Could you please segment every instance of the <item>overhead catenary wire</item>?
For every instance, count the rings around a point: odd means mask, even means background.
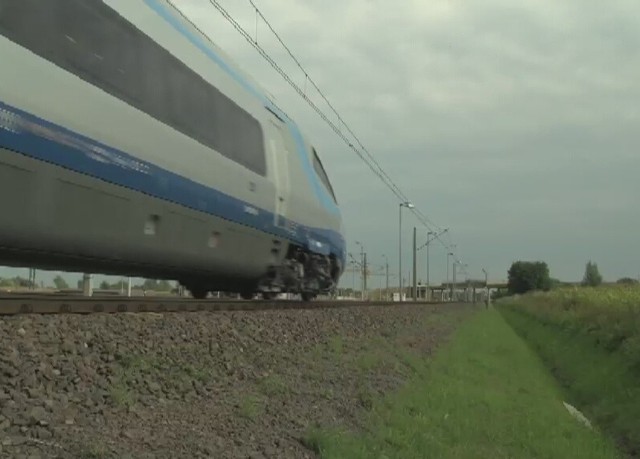
[[[406,196],[403,195],[401,191],[388,182],[384,175],[366,160],[364,156],[343,133],[305,93],[289,76],[264,50],[260,45],[256,43],[241,25],[215,0],[208,0],[257,51],[294,89],[314,110],[347,145],[360,157],[381,180],[390,188],[399,199],[407,200]]]
[[[376,159],[368,150],[338,112],[315,82],[309,75],[307,71],[302,65],[271,24],[257,6],[253,0],[248,0],[251,5],[255,10],[256,14],[260,16],[264,22],[297,66],[303,73],[305,77],[305,87],[308,80],[336,117],[361,148],[361,149],[385,177],[393,187],[402,197],[402,202],[410,201],[402,191],[389,176],[380,165]],[[418,209],[414,208],[415,213],[423,223],[427,222],[429,230],[434,228],[441,232],[441,227],[432,221]]]
[[[345,144],[353,151],[401,202],[412,202],[387,173],[360,140],[324,94],[280,36],[257,6],[253,0],[248,0],[256,13],[256,30],[253,38],[217,0],[209,0],[209,2],[245,39],[281,76],[318,115]],[[304,89],[297,85],[293,80],[270,56],[257,41],[257,16],[261,18],[298,67],[303,73],[305,78]],[[352,136],[353,141],[311,100],[306,91],[308,81],[331,110],[341,126]],[[428,229],[441,231],[441,227],[430,220],[427,216],[414,206],[411,211],[422,224]],[[445,249],[450,250],[450,245],[437,236],[438,241]],[[201,34],[211,41],[207,34],[198,28]],[[197,28],[193,21],[182,15]]]
[[[262,19],[273,34],[305,76],[305,84],[307,79],[332,111],[336,117],[356,141],[362,150],[367,156],[387,179],[392,186],[403,196],[404,201],[408,200],[406,196],[393,181],[379,164],[373,155],[369,152],[356,135],[351,129],[321,90],[289,48],[284,42],[280,36],[268,20],[262,13],[253,0],[248,0],[257,13]]]
[[[369,151],[365,147],[346,122],[342,118],[331,102],[330,102],[316,83],[292,52],[272,26],[268,19],[264,16],[253,0],[248,1],[269,28],[278,41],[293,60],[304,75],[306,84],[307,79],[333,112],[333,113],[356,141],[360,147],[371,161],[375,164],[382,173],[389,181],[396,190],[407,200],[404,194],[388,175]]]

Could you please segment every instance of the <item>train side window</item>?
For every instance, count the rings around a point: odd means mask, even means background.
[[[132,106],[258,174],[266,176],[266,161],[262,128],[259,121],[165,49],[100,0],[0,0],[0,34]]]
[[[324,185],[331,195],[335,203],[337,203],[337,200],[327,174],[320,160],[315,148],[312,147],[313,157],[313,162],[314,168],[317,174]]]

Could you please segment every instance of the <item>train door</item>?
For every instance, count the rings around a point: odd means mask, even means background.
[[[274,178],[276,191],[275,198],[274,226],[285,228],[287,212],[290,194],[290,177],[288,165],[289,153],[283,136],[282,127],[271,120],[274,134],[270,141],[270,148],[274,169]]]

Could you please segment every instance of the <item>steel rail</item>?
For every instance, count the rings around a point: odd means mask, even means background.
[[[81,314],[104,313],[120,313],[127,312],[138,313],[151,312],[155,313],[174,312],[184,312],[255,311],[293,309],[325,309],[370,306],[390,306],[408,304],[438,304],[438,302],[414,302],[370,301],[333,300],[318,300],[307,302],[296,300],[251,300],[217,299],[198,300],[187,298],[171,297],[167,298],[159,297],[115,297],[111,296],[97,297],[23,295],[0,296],[0,316],[24,314]]]

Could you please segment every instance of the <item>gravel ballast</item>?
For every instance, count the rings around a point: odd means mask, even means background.
[[[301,458],[317,456],[304,440],[307,432],[315,426],[337,425],[356,430],[373,397],[396,390],[411,373],[411,365],[403,363],[402,354],[409,352],[428,356],[472,310],[470,305],[405,305],[389,307],[357,307],[340,309],[218,313],[113,314],[30,316],[1,317],[0,322],[0,457],[47,458],[51,457],[220,458]]]

